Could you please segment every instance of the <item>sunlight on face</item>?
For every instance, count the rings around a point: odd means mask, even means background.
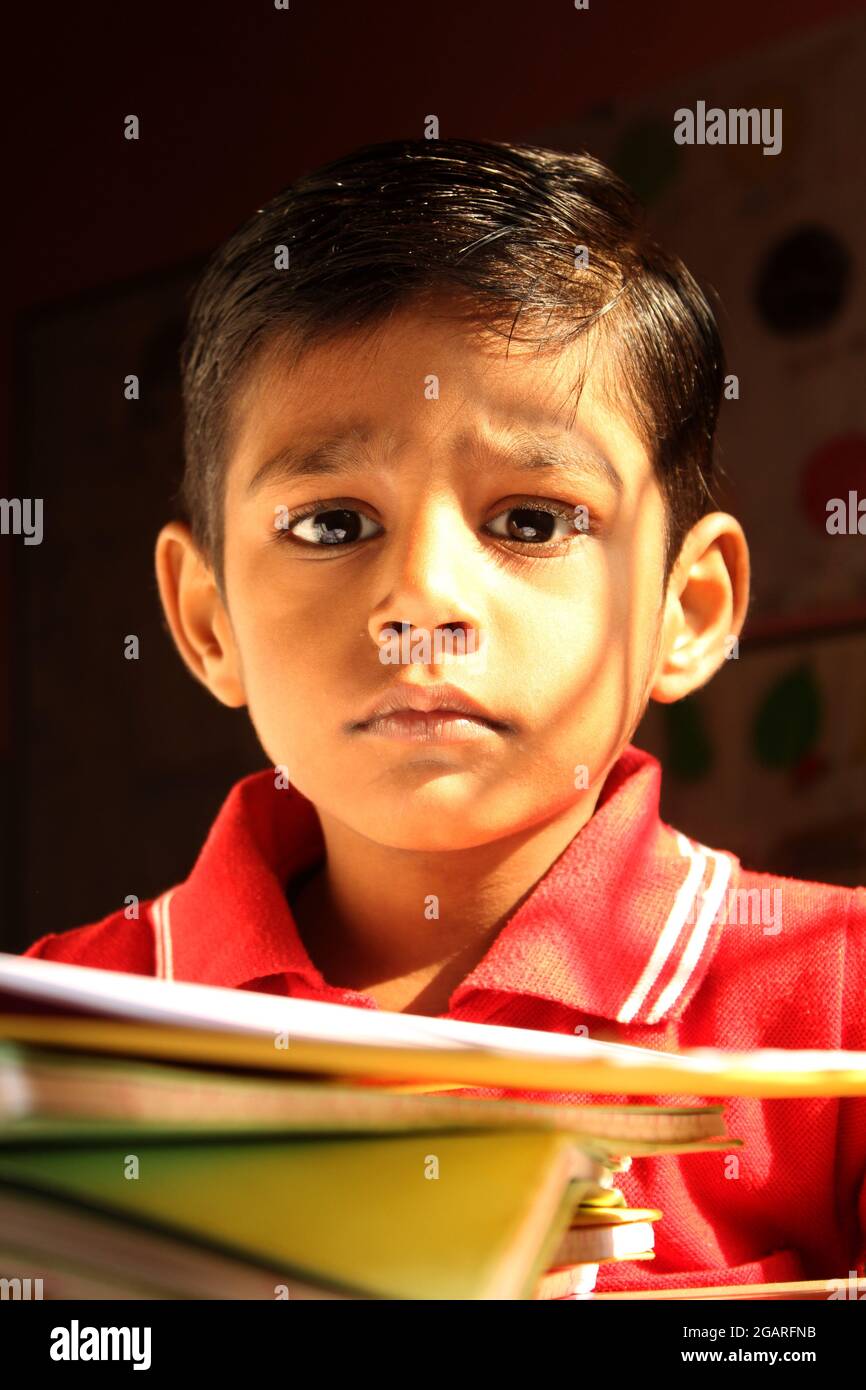
[[[292,369],[272,360],[236,403],[238,427],[225,496],[225,593],[252,722],[269,757],[317,807],[381,844],[416,850],[472,847],[533,826],[596,794],[643,712],[663,615],[664,507],[649,456],[626,416],[605,394],[599,350],[575,410],[573,389],[585,366],[585,342],[539,358],[534,349],[487,338],[450,318],[407,308],[379,329],[316,346]],[[385,737],[357,727],[379,695],[404,682],[447,682],[474,698],[503,729],[483,729],[464,742],[416,742]],[[468,640],[468,652],[447,657],[430,647],[412,664],[382,664],[380,641],[402,623],[409,637],[457,628]],[[302,461],[325,472],[298,474]]]

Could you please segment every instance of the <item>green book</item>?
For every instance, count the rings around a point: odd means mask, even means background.
[[[122,1224],[128,1263],[133,1262],[139,1284],[166,1287],[156,1235],[266,1276],[257,1297],[285,1297],[296,1280],[335,1296],[398,1299],[532,1299],[582,1197],[598,1191],[605,1171],[564,1133],[498,1131],[339,1138],[252,1139],[245,1141],[12,1146],[0,1150],[0,1195],[5,1211],[2,1245],[5,1261],[52,1256],[52,1210],[75,1211],[82,1233],[91,1214],[96,1232],[104,1232],[107,1216]],[[223,1294],[187,1292],[179,1296],[238,1297],[228,1273]],[[79,1242],[79,1265],[92,1252]]]
[[[571,1105],[419,1093],[390,1087],[342,1084],[316,1077],[261,1076],[41,1048],[0,1040],[0,1144],[50,1142],[131,1142],[133,1137],[162,1139],[304,1133],[336,1134],[493,1129],[563,1130],[616,1169],[618,1156],[740,1145],[726,1136],[722,1106],[678,1107]]]

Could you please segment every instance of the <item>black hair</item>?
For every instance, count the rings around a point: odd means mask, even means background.
[[[224,482],[233,439],[233,404],[273,345],[294,343],[300,352],[341,332],[375,325],[411,299],[440,293],[466,305],[477,323],[514,338],[520,317],[539,331],[515,336],[552,352],[598,325],[615,350],[618,379],[650,455],[665,503],[665,582],[690,527],[712,508],[713,442],[725,371],[720,335],[707,298],[680,259],[661,248],[646,230],[643,208],[627,184],[587,152],[567,153],[526,145],[463,139],[415,139],[368,145],[298,179],[263,206],[213,254],[194,290],[181,357],[185,419],[185,469],[181,498],[195,541],[222,585]],[[288,268],[277,268],[277,247],[288,248]]]

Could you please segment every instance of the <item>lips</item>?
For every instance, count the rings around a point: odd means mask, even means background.
[[[510,727],[471,696],[457,687],[450,685],[423,686],[402,684],[393,686],[373,703],[359,722],[359,727],[381,717],[407,711],[412,711],[424,714],[459,714],[486,724],[495,729],[502,729]]]

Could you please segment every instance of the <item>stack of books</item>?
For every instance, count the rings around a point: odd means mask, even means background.
[[[653,1259],[653,1231],[662,1211],[629,1208],[615,1182],[634,1157],[740,1147],[724,1128],[722,1106],[552,1105],[507,1098],[508,1089],[622,1095],[803,1094],[828,1083],[825,1067],[801,1070],[771,1054],[670,1054],[598,1041],[193,985],[0,955],[0,1279],[39,1281],[39,1297],[66,1299],[553,1299],[590,1297],[601,1261]],[[826,1058],[835,1094],[863,1087],[866,1058],[838,1053]],[[460,1087],[503,1089],[500,1099],[447,1094]]]

